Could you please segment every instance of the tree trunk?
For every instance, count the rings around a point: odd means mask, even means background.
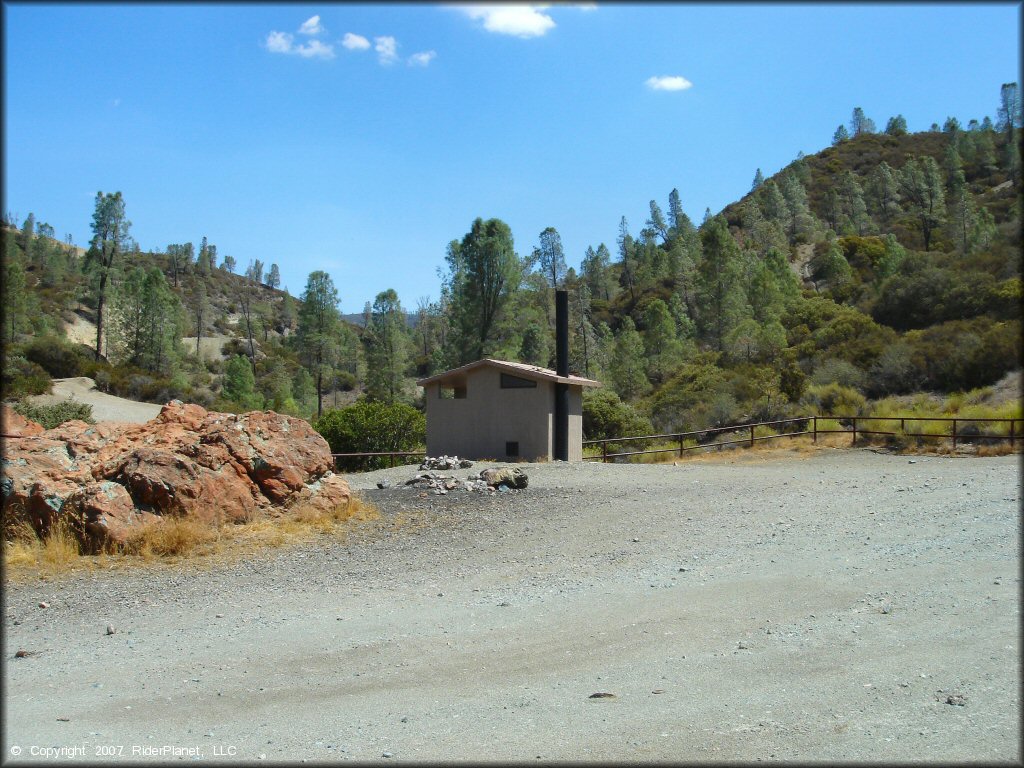
[[[99,361],[101,354],[101,346],[103,330],[103,314],[105,299],[105,287],[107,277],[105,271],[100,278],[100,285],[97,304],[97,335],[95,355],[95,360]]]

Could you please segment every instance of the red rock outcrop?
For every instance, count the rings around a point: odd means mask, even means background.
[[[0,409],[0,432],[6,437],[19,437],[35,435],[42,433],[44,429],[40,424],[28,419],[15,411],[6,405],[2,405]]]
[[[333,473],[329,444],[304,420],[267,411],[236,414],[209,412],[197,405],[171,401],[154,420],[141,424],[68,422],[55,429],[35,433],[32,437],[6,441],[3,465],[3,506],[6,521],[27,520],[40,535],[65,514],[79,533],[94,544],[107,540],[122,541],[138,525],[161,520],[163,516],[188,516],[211,522],[239,522],[301,504],[328,510],[348,503],[350,492],[346,481]]]

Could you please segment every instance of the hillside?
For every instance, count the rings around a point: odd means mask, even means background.
[[[270,407],[311,418],[320,407],[343,406],[358,397],[420,405],[413,379],[486,356],[553,366],[553,286],[570,289],[573,372],[600,379],[607,387],[587,398],[587,437],[615,436],[625,431],[678,431],[813,412],[860,412],[928,393],[939,402],[981,407],[987,389],[1021,368],[1021,185],[1019,116],[994,127],[989,119],[922,132],[854,130],[819,152],[798,158],[774,175],[758,177],[751,191],[695,226],[672,189],[664,209],[652,199],[649,219],[637,233],[622,220],[617,243],[589,248],[579,270],[568,268],[556,228],[547,228],[530,255],[515,254],[507,224],[479,218],[448,254],[441,301],[408,313],[392,290],[380,293],[367,313],[340,317],[330,299],[334,284],[321,272],[309,277],[322,290],[304,318],[302,303],[252,275],[240,276],[216,263],[216,247],[170,246],[165,254],[126,248],[113,272],[107,359],[92,360],[97,316],[95,257],[54,241],[48,232],[8,227],[4,232],[7,297],[5,398],[37,392],[50,377],[88,376],[110,394],[155,402],[177,397],[224,409]],[[1008,415],[1013,405],[993,409]]]

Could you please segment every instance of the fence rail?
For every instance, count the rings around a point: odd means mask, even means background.
[[[393,451],[391,452],[372,452],[350,453],[332,453],[335,469],[338,467],[339,459],[350,458],[360,458],[389,457],[389,467],[395,467],[395,457],[427,456],[426,451]]]
[[[953,448],[961,441],[992,440],[1008,440],[1012,450],[1018,438],[1024,437],[1016,428],[1016,424],[1024,419],[1006,418],[922,417],[896,416],[825,416],[815,415],[772,421],[720,427],[681,433],[584,440],[583,446],[601,445],[601,455],[585,456],[584,460],[607,462],[619,458],[639,455],[663,453],[678,453],[681,457],[685,451],[712,448],[737,444],[746,444],[752,447],[755,442],[787,438],[810,434],[815,444],[819,434],[851,434],[853,447],[857,444],[858,435],[877,435],[940,439],[952,438]],[[631,441],[668,441],[679,442],[677,447],[608,453],[608,446]],[[966,423],[1009,424],[1008,434],[989,435],[972,432],[958,431],[958,426]],[[949,433],[937,434],[905,431],[907,422],[945,422],[952,425]],[[900,421],[899,431],[858,428],[858,422],[891,422]],[[773,435],[755,436],[757,427],[775,427],[779,425],[795,425],[793,431],[783,431]],[[731,432],[749,432],[748,436],[739,439],[710,442],[712,436]],[[818,420],[850,424],[850,429],[820,429]],[[685,446],[686,439],[699,441],[695,445]]]

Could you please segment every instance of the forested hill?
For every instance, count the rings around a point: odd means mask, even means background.
[[[697,224],[682,210],[676,189],[650,204],[650,218],[638,229],[622,218],[617,242],[588,247],[579,270],[568,268],[556,225],[517,240],[501,219],[478,219],[448,246],[440,301],[417,306],[410,319],[398,296],[385,286],[357,323],[341,320],[330,275],[312,273],[299,301],[282,292],[258,262],[237,276],[233,259],[217,257],[215,246],[172,245],[163,253],[146,254],[131,245],[120,194],[98,195],[91,247],[79,253],[53,239],[53,228],[30,221],[5,231],[5,398],[41,390],[50,376],[87,375],[117,394],[158,401],[178,397],[225,410],[264,407],[305,416],[358,398],[420,405],[413,379],[486,356],[553,366],[553,297],[555,286],[570,289],[572,367],[576,373],[602,380],[606,387],[587,396],[587,429],[591,436],[684,430],[812,412],[861,411],[867,400],[927,393],[951,394],[989,386],[1021,366],[1020,102],[1015,83],[1001,90],[996,120],[947,121],[924,132],[911,133],[898,115],[880,132],[859,108],[836,132],[828,149],[798,158],[767,179],[758,169],[748,194]],[[98,360],[68,342],[104,318],[106,358]]]

